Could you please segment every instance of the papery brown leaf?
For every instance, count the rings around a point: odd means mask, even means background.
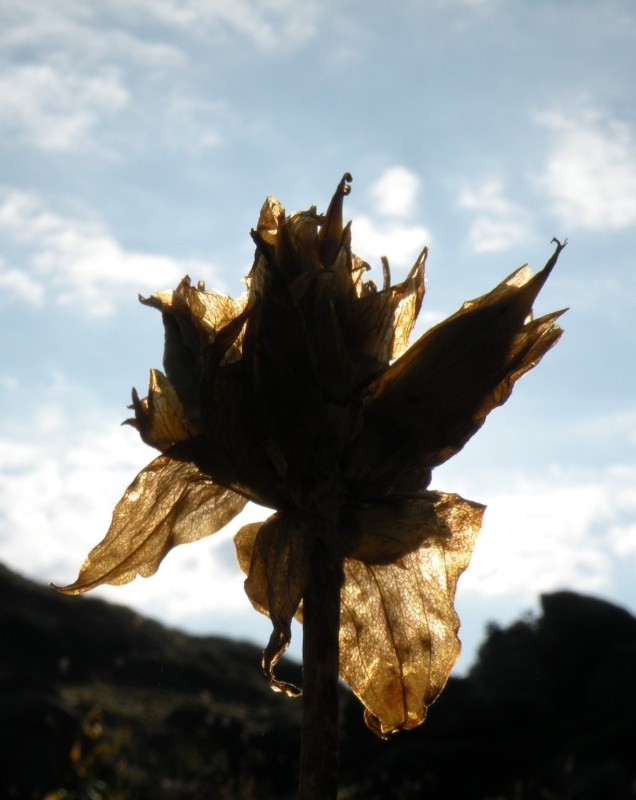
[[[162,455],[153,461],[139,473],[115,508],[111,525],[104,539],[90,551],[75,582],[65,587],[56,587],[66,594],[79,594],[102,584],[126,584],[137,576],[148,577],[156,572],[163,558],[173,547],[209,536],[223,527],[241,511],[247,502],[245,498],[228,489],[217,485],[199,471],[194,464]]]
[[[464,500],[456,495],[442,495],[437,509],[449,535],[429,539],[417,550],[390,564],[375,566],[353,559],[344,559],[345,582],[341,591],[340,674],[366,707],[365,721],[374,732],[382,736],[397,730],[414,728],[424,720],[427,708],[439,695],[458,656],[460,645],[456,635],[460,623],[453,605],[458,576],[468,565],[476,536],[480,528],[484,507]]]
[[[309,515],[294,510],[275,513],[264,522],[245,526],[234,536],[239,564],[248,577],[245,582],[245,591],[256,610],[269,616],[274,629],[263,655],[263,668],[273,689],[292,695],[299,695],[299,690],[290,684],[277,680],[274,673],[275,666],[287,648],[291,639],[291,622],[298,609],[308,582],[310,561],[317,534],[316,520]]]

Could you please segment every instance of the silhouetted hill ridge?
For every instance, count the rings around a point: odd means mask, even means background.
[[[68,598],[0,567],[0,779],[0,797],[29,800],[178,800],[294,798],[301,703],[271,692],[260,672],[260,648],[218,637],[194,637],[147,619],[128,609],[86,597]],[[465,678],[452,678],[422,727],[381,742],[364,727],[359,701],[343,689],[341,770],[342,800],[374,800],[420,798],[427,800],[628,800],[636,795],[636,618],[608,602],[566,591],[542,596],[540,617],[523,619],[506,628],[490,626],[473,668]],[[290,662],[285,668],[285,678],[300,683],[300,667]]]

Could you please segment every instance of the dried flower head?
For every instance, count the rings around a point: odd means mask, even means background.
[[[427,331],[409,348],[407,344],[424,296],[425,249],[404,281],[392,286],[388,262],[384,258],[382,288],[365,279],[369,266],[352,252],[350,227],[342,224],[342,205],[352,177],[345,174],[324,216],[314,208],[287,216],[275,198],[265,200],[255,232],[256,255],[245,293],[237,300],[183,279],[175,291],[160,292],[141,302],[161,310],[165,329],[164,373],[152,369],[148,396],[141,400],[133,390],[134,424],[144,441],[162,452],[138,475],[116,507],[107,537],[89,553],[76,582],[61,590],[72,595],[104,583],[119,584],[154,573],[171,547],[215,533],[240,512],[249,498],[275,511],[265,522],[244,526],[235,536],[238,561],[246,575],[245,590],[255,608],[270,617],[274,628],[262,662],[272,687],[294,694],[296,688],[275,679],[274,666],[289,644],[291,618],[300,618],[313,547],[319,540],[341,567],[340,674],[365,705],[367,724],[379,734],[416,727],[442,689],[459,652],[458,620],[453,604],[458,577],[468,564],[485,507],[454,495],[428,490],[432,469],[456,453],[480,427],[491,409],[507,401],[516,380],[535,365],[561,335],[556,312],[533,320],[532,305],[564,246],[559,243],[544,269],[534,277],[525,265],[485,296],[464,304],[456,314]]]

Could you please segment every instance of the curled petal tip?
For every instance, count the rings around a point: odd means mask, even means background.
[[[557,247],[557,253],[559,253],[568,243],[568,239],[566,238],[561,244],[560,240],[555,237],[551,238],[551,243],[556,243]]]
[[[544,275],[540,280],[537,292],[541,287],[556,264],[561,252],[566,246],[568,242],[567,238],[562,242],[554,236],[550,243],[555,243],[556,247],[554,252],[539,275]]]
[[[341,180],[337,191],[341,192],[343,196],[347,195],[351,192],[351,188],[350,183],[353,179],[351,174],[349,172],[345,172]]]

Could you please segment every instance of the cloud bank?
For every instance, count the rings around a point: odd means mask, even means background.
[[[174,288],[185,274],[192,274],[193,278],[213,278],[216,285],[221,284],[215,266],[208,262],[175,258],[165,255],[140,252],[126,249],[98,222],[61,215],[45,207],[36,195],[8,189],[0,192],[0,240],[3,235],[17,253],[15,263],[0,260],[0,286],[4,287],[6,294],[38,306],[46,302],[68,307],[70,311],[89,317],[102,317],[114,314],[119,299],[132,292],[151,292],[163,288]]]

